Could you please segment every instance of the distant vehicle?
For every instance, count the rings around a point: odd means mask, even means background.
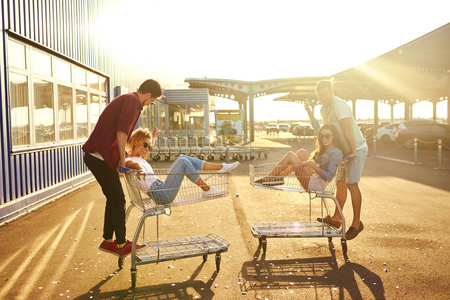
[[[386,144],[395,142],[396,137],[395,135],[397,128],[399,125],[399,123],[391,123],[393,124],[386,125],[378,129],[377,140],[382,142]]]
[[[289,132],[293,134],[294,134],[294,131],[293,131],[296,126],[300,125],[300,123],[294,123],[290,125]]]
[[[284,132],[289,132],[289,127],[291,127],[287,124],[279,124],[278,127],[279,127],[279,131]]]
[[[279,128],[277,123],[269,123],[266,128],[266,132],[268,133],[272,132],[276,132],[278,134],[279,132]]]
[[[426,121],[406,121],[399,124],[396,133],[396,142],[400,144],[404,144],[406,148],[414,148],[414,138],[418,138],[418,143],[424,142],[428,143],[437,142],[438,139],[441,139],[444,144],[450,145],[450,125]]]
[[[315,134],[314,130],[311,124],[307,123],[299,123],[299,124],[295,126],[292,130],[292,133],[297,136],[314,136]]]

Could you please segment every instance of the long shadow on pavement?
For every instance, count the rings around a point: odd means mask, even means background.
[[[375,299],[385,299],[385,292],[383,284],[379,276],[361,265],[349,262],[347,257],[345,256],[346,263],[338,268],[333,242],[330,240],[329,245],[331,256],[301,259],[275,260],[265,260],[265,253],[262,254],[260,260],[255,259],[260,256],[260,248],[257,249],[254,256],[255,260],[245,262],[239,275],[241,281],[241,291],[244,295],[249,291],[256,290],[263,291],[269,289],[280,289],[284,290],[309,289],[314,288],[316,295],[328,293],[331,299],[337,296],[340,300],[345,298],[345,290],[350,294],[351,299],[363,299],[362,294],[358,286],[355,274],[359,276],[364,284],[370,289]]]
[[[206,262],[202,262],[193,273],[189,280],[181,283],[162,284],[150,286],[139,287],[139,279],[138,277],[137,288],[132,288],[126,289],[107,292],[101,292],[101,287],[112,277],[109,277],[105,280],[103,280],[89,290],[90,291],[76,298],[77,300],[86,299],[145,299],[149,298],[156,299],[194,299],[194,295],[192,295],[192,288],[199,295],[201,299],[212,299],[215,294],[211,288],[215,280],[218,273],[214,272],[210,279],[206,282],[199,280],[195,280]]]

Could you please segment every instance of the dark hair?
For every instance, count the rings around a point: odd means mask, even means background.
[[[315,88],[315,91],[316,93],[320,90],[324,88],[334,89],[335,82],[334,78],[329,79],[331,80],[322,80],[318,82]]]
[[[326,148],[322,141],[320,137],[321,132],[325,129],[329,129],[332,133],[334,139],[333,140],[333,144],[338,148],[344,153],[344,149],[341,143],[341,141],[338,133],[334,125],[330,124],[324,124],[319,130],[318,136],[316,142],[316,150],[311,154],[310,159],[314,159],[318,156],[322,155],[326,150]]]
[[[148,79],[142,83],[138,90],[138,92],[143,93],[141,94],[151,93],[152,97],[156,98],[160,97],[163,93],[162,89],[159,83],[156,81],[152,79]]]

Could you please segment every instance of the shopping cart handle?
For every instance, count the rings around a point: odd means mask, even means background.
[[[131,170],[129,169],[131,168],[124,167],[119,167],[119,171],[126,173]]]

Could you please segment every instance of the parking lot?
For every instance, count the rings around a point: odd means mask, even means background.
[[[263,222],[304,220],[309,210],[307,195],[303,194],[256,189],[249,184],[249,164],[275,163],[287,151],[303,147],[311,149],[311,140],[298,140],[287,138],[258,139],[253,146],[270,147],[270,154],[267,159],[245,160],[230,176],[230,197],[174,208],[172,216],[163,216],[159,219],[162,238],[181,237],[214,232],[230,241],[229,251],[222,254],[221,270],[216,273],[213,256],[204,263],[200,257],[139,266],[136,289],[131,289],[130,261],[126,259],[124,269],[118,271],[117,258],[98,250],[101,239],[105,199],[98,184],[94,182],[1,228],[0,233],[4,241],[15,241],[14,247],[9,243],[2,243],[0,262],[1,299],[216,299],[436,299],[445,298],[450,287],[448,218],[450,190],[450,168],[437,170],[425,161],[418,165],[371,156],[367,159],[361,183],[363,198],[362,218],[366,229],[354,240],[348,242],[349,262],[345,262],[338,238],[329,244],[326,239],[269,239],[267,253],[263,254],[251,232],[251,222]],[[378,150],[392,151],[385,155],[405,160],[411,158],[411,151],[390,145]],[[156,239],[155,220],[149,220],[145,237],[151,240]],[[140,214],[134,210],[128,226],[128,239],[132,234]],[[352,219],[351,204],[349,200],[344,210],[345,219]],[[158,161],[154,167],[168,167],[172,162]]]

